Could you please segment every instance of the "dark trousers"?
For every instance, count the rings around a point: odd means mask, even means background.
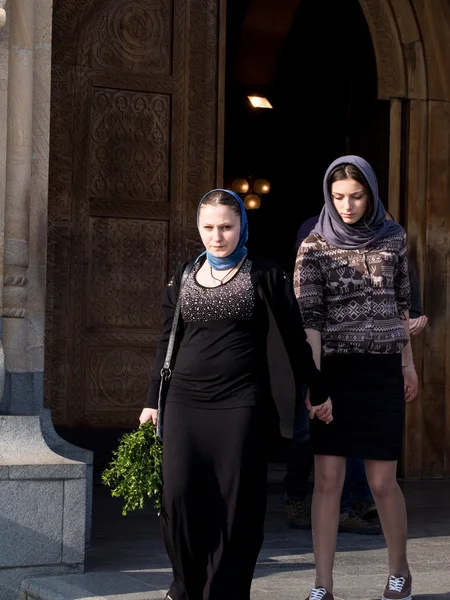
[[[309,415],[304,406],[300,405],[296,413],[293,436],[289,444],[287,455],[287,466],[286,475],[284,480],[286,495],[293,499],[303,501],[308,493],[308,482],[311,472],[313,464],[313,457],[311,444],[309,434]]]
[[[173,569],[174,581],[168,594],[176,600],[249,600],[252,577],[263,539],[266,504],[266,487],[267,469],[264,448],[264,428],[262,411],[258,406],[229,409],[202,409],[171,402],[166,405],[165,419],[163,465],[164,488],[163,492],[162,531],[165,544]]]
[[[347,458],[346,463],[346,475],[341,500],[341,512],[348,512],[353,509],[356,501],[368,501],[373,503],[373,498],[368,483],[363,459]]]

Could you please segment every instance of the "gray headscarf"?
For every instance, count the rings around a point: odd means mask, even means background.
[[[349,155],[338,158],[330,165],[325,175],[323,184],[325,203],[320,215],[319,220],[312,233],[316,233],[333,245],[341,249],[354,249],[363,248],[375,241],[384,237],[393,235],[403,231],[402,227],[393,221],[386,220],[386,213],[378,193],[378,185],[375,173],[369,163],[359,156]],[[370,217],[362,219],[354,224],[346,224],[340,217],[333,203],[328,190],[328,178],[337,165],[351,164],[357,167],[365,177],[372,191],[373,199],[373,210]]]

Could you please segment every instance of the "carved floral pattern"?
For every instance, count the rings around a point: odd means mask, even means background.
[[[404,59],[403,53],[395,25],[395,19],[388,2],[380,2],[380,0],[364,0],[360,2],[369,24],[372,29],[372,37],[374,44],[377,61],[378,79],[378,97],[386,99],[393,97],[405,96],[406,92],[406,81]]]
[[[117,327],[158,329],[160,325],[160,303],[166,280],[165,269],[167,258],[167,223],[163,222],[125,219],[108,219],[94,218],[91,225],[92,231],[92,238],[89,262],[91,271],[89,277],[90,286],[87,306],[89,327]]]
[[[148,385],[150,370],[154,352],[149,353],[148,349],[134,348],[90,348],[88,369],[89,373],[88,392],[86,400],[86,406],[88,410],[97,409],[104,410],[108,408],[135,406],[139,408],[143,406]]]
[[[125,91],[95,90],[92,98],[91,183],[91,195],[110,198],[125,197],[139,199],[168,200],[168,161],[169,143],[168,139],[169,113],[169,97],[161,94],[137,94]]]
[[[171,49],[170,36],[172,7],[167,0],[141,0],[137,1],[123,0],[113,0],[100,15],[94,29],[94,36],[97,41],[93,49],[93,66],[97,67],[146,72],[157,74],[169,74],[171,66],[170,61]]]

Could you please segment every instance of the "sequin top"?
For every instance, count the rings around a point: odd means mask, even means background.
[[[247,321],[252,319],[255,301],[254,287],[251,281],[251,261],[246,259],[236,275],[222,285],[211,288],[200,285],[196,278],[201,265],[198,263],[191,272],[181,292],[181,313],[184,323],[214,321],[230,319],[235,319]]]
[[[212,288],[203,286],[196,281],[200,263],[194,267],[181,291],[181,315],[184,325],[184,330],[173,371],[167,402],[176,402],[198,406],[206,404],[219,407],[253,406],[263,399],[267,383],[261,374],[266,372],[265,346],[261,334],[255,326],[255,291],[251,279],[251,261],[247,258],[234,276],[222,285]]]
[[[301,244],[297,257],[294,279],[294,289],[303,317],[304,327],[319,330],[322,335],[322,350],[324,355],[356,353],[367,353],[388,354],[399,353],[408,342],[402,322],[401,317],[410,307],[410,289],[406,251],[406,236],[405,232],[383,238],[360,250],[346,250],[337,248],[316,234],[311,235]]]

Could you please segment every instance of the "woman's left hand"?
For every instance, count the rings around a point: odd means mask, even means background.
[[[329,397],[326,402],[320,405],[315,406],[311,406],[309,413],[310,419],[316,417],[328,424],[333,421],[332,408],[332,402]]]
[[[404,366],[403,369],[404,384],[405,398],[405,402],[408,403],[412,401],[416,396],[418,392],[418,380],[414,365]]]

